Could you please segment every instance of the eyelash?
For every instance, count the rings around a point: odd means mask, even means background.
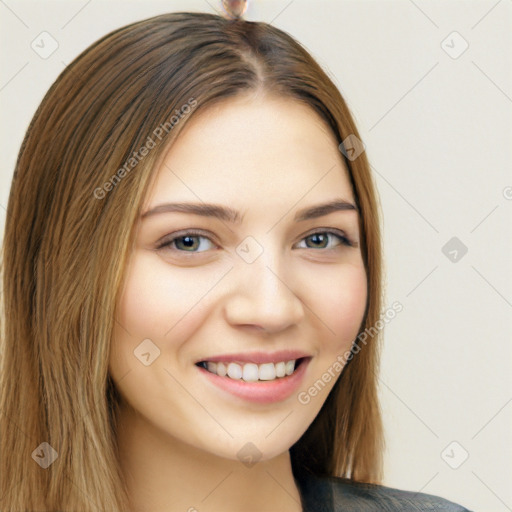
[[[186,254],[201,254],[207,251],[186,251],[170,247],[177,240],[181,238],[192,237],[197,237],[206,238],[216,246],[215,242],[208,236],[206,236],[204,232],[191,229],[191,230],[184,232],[178,234],[169,239],[166,239],[157,246],[157,250],[166,250],[166,249]],[[335,236],[340,241],[342,245],[349,247],[357,247],[354,243],[340,231],[336,230],[329,230],[324,228],[320,228],[311,232],[301,239],[301,241],[316,234],[329,234]],[[337,246],[333,248],[322,248],[318,249],[305,247],[306,249],[319,250],[326,250],[328,251],[335,250]]]

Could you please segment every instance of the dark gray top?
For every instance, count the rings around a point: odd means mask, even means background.
[[[437,496],[392,488],[374,484],[360,483],[337,477],[319,477],[311,475],[306,477],[295,478],[302,498],[303,512],[454,512],[472,512],[462,506]]]

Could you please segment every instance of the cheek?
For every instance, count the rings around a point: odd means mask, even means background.
[[[181,325],[191,311],[209,289],[211,278],[194,274],[194,280],[190,276],[190,269],[180,269],[170,272],[168,264],[158,261],[149,254],[140,253],[135,256],[128,269],[123,293],[119,301],[116,318],[130,332],[149,337],[152,335],[157,338],[161,339]]]
[[[311,300],[311,309],[319,318],[322,322],[324,331],[326,335],[326,345],[335,352],[350,346],[357,335],[365,312],[367,299],[367,280],[364,265],[348,265],[334,272],[326,272],[324,276],[317,276],[315,292],[310,294]]]
[[[117,307],[114,343],[115,357],[125,359],[129,366],[133,364],[133,350],[144,340],[150,338],[167,357],[179,357],[181,342],[177,342],[176,346],[169,347],[171,341],[192,339],[195,332],[204,324],[212,310],[216,285],[225,273],[225,268],[214,272],[209,268],[193,268],[193,276],[190,268],[175,268],[170,273],[168,263],[155,261],[154,256],[140,252],[134,254],[127,271],[124,288]],[[289,278],[299,286],[296,290],[306,306],[304,320],[317,331],[311,337],[322,340],[323,350],[332,349],[333,353],[351,345],[357,334],[365,311],[367,296],[367,284],[365,270],[361,261],[344,265],[319,266],[298,272]]]
[[[127,270],[124,288],[117,305],[115,331],[113,343],[117,356],[126,360],[127,364],[133,364],[133,351],[144,339],[150,339],[157,345],[166,359],[177,356],[181,343],[175,344],[172,340],[186,340],[192,337],[209,313],[208,295],[222,276],[222,272],[214,272],[210,270],[175,268],[171,272],[167,263],[158,261],[150,254],[138,252],[133,257]]]

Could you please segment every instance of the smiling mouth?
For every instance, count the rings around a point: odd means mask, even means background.
[[[310,358],[302,358],[274,363],[267,363],[261,364],[237,362],[219,362],[203,361],[196,363],[196,366],[203,368],[209,372],[222,377],[235,380],[242,380],[246,382],[265,382],[279,380],[287,377],[295,373],[299,367],[305,360]]]

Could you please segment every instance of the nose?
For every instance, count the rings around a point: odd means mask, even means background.
[[[290,273],[281,270],[282,266],[269,267],[270,259],[262,256],[251,264],[241,261],[231,277],[233,284],[232,292],[229,296],[225,308],[226,321],[235,326],[250,326],[269,333],[279,332],[299,323],[304,315],[304,306],[295,289],[298,285],[299,280],[293,279]]]

